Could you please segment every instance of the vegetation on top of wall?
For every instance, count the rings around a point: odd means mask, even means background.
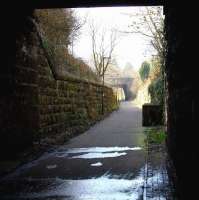
[[[43,9],[41,10],[35,10],[35,18],[37,19],[37,23],[42,34],[42,42],[43,46],[46,50],[51,61],[55,69],[63,74],[68,74],[74,76],[78,78],[96,82],[99,82],[100,80],[96,73],[92,70],[88,64],[80,58],[74,58],[73,53],[69,51],[69,47],[73,49],[74,41],[77,40],[80,33],[80,30],[83,24],[75,15],[74,10],[70,9]]]

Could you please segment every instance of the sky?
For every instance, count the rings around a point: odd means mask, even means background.
[[[86,17],[86,22],[81,30],[81,35],[75,43],[73,53],[74,51],[75,56],[83,58],[86,62],[91,63],[92,53],[92,46],[90,33],[89,22],[93,21],[100,27],[104,27],[107,29],[113,29],[111,28],[117,29],[121,31],[128,31],[128,25],[132,24],[132,19],[127,15],[123,13],[128,13],[137,12],[141,8],[135,7],[110,7],[108,8],[80,8],[74,9],[76,14],[78,18],[83,19]],[[117,45],[114,52],[118,65],[121,69],[124,68],[126,63],[131,63],[135,70],[138,70],[142,62],[150,58],[154,51],[150,51],[151,48],[149,44],[151,42],[147,39],[139,34],[122,34],[120,33],[117,41]]]

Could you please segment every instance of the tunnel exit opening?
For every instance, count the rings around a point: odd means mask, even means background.
[[[36,14],[40,30],[43,32],[44,47],[50,58],[51,62],[54,66],[53,71],[60,73],[60,76],[68,75],[90,81],[97,82],[112,87],[116,93],[117,98],[121,100],[135,100],[141,104],[150,102],[163,105],[164,99],[164,60],[166,45],[164,34],[164,22],[163,7],[158,6],[154,7],[138,7],[140,8],[131,7],[87,8],[65,9],[36,10]],[[70,24],[65,21],[67,17],[71,18]],[[114,18],[118,18],[118,22],[114,22]],[[61,30],[60,26],[66,27]]]

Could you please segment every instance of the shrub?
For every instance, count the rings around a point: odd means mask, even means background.
[[[144,61],[142,64],[140,69],[139,72],[141,80],[143,81],[147,79],[148,79],[150,71],[150,64],[148,62]]]
[[[162,77],[162,76],[159,77],[153,80],[152,81],[148,88],[148,91],[151,97],[151,103],[156,104],[158,104],[163,105],[164,103],[164,81]]]

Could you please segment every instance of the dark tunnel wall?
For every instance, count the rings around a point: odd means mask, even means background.
[[[197,11],[192,7],[185,5],[178,6],[168,5],[165,10],[166,11],[165,28],[168,45],[166,61],[167,94],[167,108],[168,122],[167,126],[168,130],[168,136],[167,143],[170,156],[173,162],[177,177],[175,180],[176,181],[177,191],[179,199],[195,199],[196,191],[196,185],[192,182],[197,173],[196,165],[198,157],[197,152],[197,130],[196,126],[198,114],[198,97],[197,95],[198,91],[196,82],[198,73],[196,71],[198,60],[197,52],[194,48],[198,41],[198,31],[194,28],[197,22]]]
[[[197,28],[198,20],[198,12],[197,7],[193,4],[184,3],[180,2],[178,6],[167,3],[165,9],[165,16],[166,14],[165,24],[166,38],[168,42],[168,51],[166,61],[167,95],[167,110],[168,122],[167,126],[168,130],[168,135],[167,144],[170,156],[173,162],[177,177],[176,182],[179,199],[196,199],[197,191],[197,186],[194,182],[198,173],[197,165],[198,157],[197,151],[198,142],[197,138],[198,132],[197,122],[198,114],[198,62],[198,53],[197,49],[198,45],[198,32]],[[4,112],[0,114],[6,113],[7,116],[12,113],[13,104],[12,97],[14,89],[13,75],[14,71],[15,49],[15,41],[17,30],[22,26],[24,16],[26,17],[31,11],[27,9],[20,9],[13,8],[9,9],[12,17],[7,19],[4,17],[8,15],[2,14],[2,25],[4,28],[2,32],[2,44],[1,48],[4,49],[2,57],[5,64],[1,66],[0,82],[1,96],[1,105],[4,110]],[[46,7],[50,6],[53,7],[52,1],[43,1],[45,2],[42,6]],[[12,120],[16,120],[14,114],[11,121],[5,120],[4,123],[12,125]],[[121,5],[134,5],[126,1],[122,1]],[[139,1],[135,1],[140,5],[145,5],[146,1]],[[83,5],[86,1],[78,1],[77,6]],[[92,5],[99,5],[96,1],[92,1]],[[114,1],[108,4],[110,5],[114,5]],[[147,5],[153,5],[153,3],[150,4],[147,0]],[[56,8],[66,4],[60,4]],[[115,5],[120,5],[119,1]],[[87,6],[90,5],[88,0]],[[17,25],[17,29],[13,28]],[[49,4],[46,2],[52,2]]]

